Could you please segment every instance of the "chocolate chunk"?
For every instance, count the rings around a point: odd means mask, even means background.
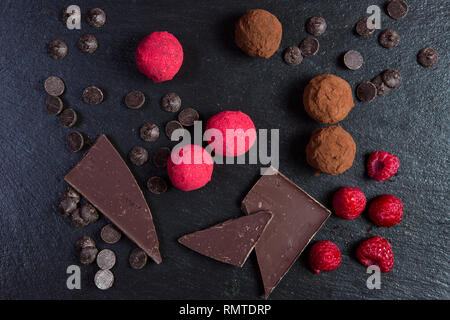
[[[265,209],[273,213],[273,218],[260,238],[255,248],[258,262],[265,289],[265,297],[268,297],[301,254],[304,249],[328,218],[331,212],[276,170],[271,168],[258,180],[242,202],[242,209],[244,213],[250,215]],[[266,173],[274,173],[271,175]]]
[[[87,236],[83,236],[82,238],[78,239],[76,243],[75,244],[75,248],[78,253],[80,253],[83,249],[93,247],[91,248],[95,248],[96,246],[95,242],[91,237]]]
[[[385,84],[390,88],[397,88],[401,85],[402,81],[402,78],[400,74],[397,70],[393,69],[391,69],[384,71],[381,76],[384,83]]]
[[[306,31],[311,34],[315,36],[319,36],[323,34],[326,30],[327,26],[325,19],[321,17],[312,17],[307,20],[306,25]]]
[[[80,215],[84,221],[85,221],[89,224],[94,222],[98,220],[99,219],[99,215],[95,207],[90,204],[91,203],[87,203],[83,205],[80,210]]]
[[[87,14],[87,20],[88,24],[94,27],[98,27],[96,28],[103,26],[106,22],[106,14],[102,9],[98,8],[93,8],[95,9],[91,9]]]
[[[102,90],[94,86],[93,86],[86,88],[83,92],[82,96],[84,101],[89,104],[99,104],[103,101],[104,97]]]
[[[69,133],[66,139],[67,146],[70,151],[74,152],[78,152],[83,148],[84,144],[84,139],[83,135],[79,132],[78,131],[74,131],[74,132]]]
[[[369,102],[373,100],[376,97],[377,93],[377,89],[375,85],[373,83],[369,82],[365,82],[360,84],[359,84],[356,91],[358,99],[363,102]]]
[[[65,128],[69,128],[73,126],[74,126],[77,121],[77,113],[72,109],[71,108],[63,110],[59,117],[59,123]]]
[[[147,182],[147,187],[149,191],[155,194],[161,194],[166,192],[167,190],[167,183],[163,178],[158,176],[153,176],[155,177],[151,177]]]
[[[133,147],[129,153],[129,159],[134,165],[139,166],[140,166],[146,163],[147,162],[149,157],[148,152],[145,148],[138,146],[134,147]]]
[[[388,3],[386,7],[386,10],[389,16],[394,19],[400,19],[407,15],[408,9],[408,5],[405,1],[401,0],[393,0]]]
[[[183,126],[179,121],[173,120],[167,123],[165,127],[165,132],[168,138],[171,140],[172,134],[176,129],[183,129]]]
[[[299,64],[302,62],[303,58],[302,54],[299,48],[295,46],[291,46],[287,48],[286,48],[283,54],[283,58],[285,63],[291,66],[294,66]]]
[[[170,148],[166,147],[163,147],[156,151],[154,155],[153,160],[154,165],[158,168],[165,168],[167,164],[168,158],[170,157],[171,153],[171,152]]]
[[[47,54],[52,58],[57,60],[62,59],[68,54],[68,48],[66,43],[62,40],[54,40],[47,44]]]
[[[97,255],[96,261],[99,268],[103,270],[108,270],[114,267],[114,266],[116,262],[116,257],[113,251],[108,249],[102,249]]]
[[[191,108],[186,108],[181,111],[178,116],[178,120],[181,124],[182,125],[186,127],[191,126],[193,126],[195,121],[199,120],[199,115],[197,111],[195,109]]]
[[[369,28],[368,25],[368,18],[364,18],[360,20],[359,20],[356,25],[355,28],[356,33],[361,36],[368,36],[374,33],[375,32],[375,28]]]
[[[125,103],[128,108],[133,109],[138,109],[142,107],[145,102],[145,96],[142,92],[137,90],[134,90],[127,94],[127,96],[125,98]]]
[[[114,244],[118,242],[121,238],[121,234],[112,224],[108,224],[103,227],[101,231],[101,239],[105,242],[109,244]]]
[[[45,90],[49,95],[54,96],[58,96],[62,95],[65,90],[65,85],[62,79],[58,77],[54,76],[49,76],[45,81],[44,86]]]
[[[400,39],[400,37],[398,33],[394,30],[390,29],[385,29],[380,35],[378,40],[381,46],[385,48],[390,49],[397,47],[399,43]]]
[[[72,187],[68,186],[67,186],[64,191],[63,194],[63,198],[70,198],[77,204],[79,203],[80,199],[80,194],[73,189]]]
[[[95,261],[98,251],[98,249],[94,247],[92,247],[82,248],[79,254],[80,262],[85,265],[93,263]]]
[[[313,38],[307,38],[303,40],[300,45],[300,49],[303,56],[312,56],[316,55],[319,49],[319,43],[317,39]]]
[[[67,216],[74,212],[77,208],[77,203],[74,199],[70,198],[63,198],[60,202],[57,209],[60,214],[64,216]]]
[[[438,61],[439,57],[437,52],[433,49],[431,48],[425,48],[420,50],[417,57],[419,64],[420,64],[424,67],[431,67],[435,65]]]
[[[130,266],[134,269],[141,269],[146,265],[147,261],[147,254],[140,248],[134,248],[130,254],[129,259]]]
[[[175,93],[167,93],[162,97],[161,101],[161,105],[164,110],[170,112],[177,112],[180,110],[181,106],[181,98]]]
[[[381,96],[385,95],[385,94],[389,93],[390,89],[389,87],[385,85],[382,79],[381,75],[379,75],[373,79],[372,80],[371,82],[374,84],[377,90],[377,94]]]
[[[65,176],[65,180],[80,193],[101,212],[117,227],[139,246],[158,264],[162,261],[159,251],[159,243],[150,210],[139,186],[123,159],[105,135],[101,135],[79,163]]]
[[[114,277],[113,273],[109,270],[101,270],[97,271],[94,277],[94,282],[97,288],[102,290],[106,290],[112,287],[114,282]]]
[[[62,100],[59,97],[49,96],[48,97],[46,100],[46,110],[49,114],[53,115],[57,115],[61,113],[63,109],[63,104]]]
[[[186,235],[178,239],[179,243],[201,254],[221,262],[231,264],[239,267],[243,266],[249,255],[257,243],[273,216],[270,211],[262,211],[238,218],[229,220],[209,228]]]
[[[152,142],[156,141],[159,137],[160,136],[160,132],[159,128],[156,124],[150,123],[146,123],[141,126],[140,131],[140,135],[141,139],[147,142]]]
[[[88,225],[89,223],[81,217],[80,211],[81,210],[77,208],[70,216],[70,218],[73,224],[77,227],[84,227]]]
[[[95,52],[98,47],[98,42],[95,36],[94,36],[90,34],[85,34],[79,39],[78,44],[78,48],[82,51],[86,53],[93,54],[91,53]]]
[[[357,51],[353,50],[350,50],[345,53],[344,58],[344,63],[347,68],[351,70],[356,70],[360,68],[362,66],[363,62],[363,58],[361,54]]]

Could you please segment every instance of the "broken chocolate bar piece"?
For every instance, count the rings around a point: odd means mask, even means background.
[[[150,210],[141,190],[131,172],[121,156],[105,135],[101,135],[79,163],[65,176],[65,180],[101,212],[118,228],[140,247],[158,264],[162,261],[159,250],[159,244],[158,239]]]
[[[273,175],[263,175],[253,187],[242,202],[242,209],[244,213],[249,215],[262,210],[269,210],[274,214],[273,219],[259,239],[255,249],[265,291],[265,299],[269,296],[300,255],[304,249],[321,227],[329,216],[332,213],[291,181],[271,167]]]
[[[204,230],[198,231],[184,236],[178,239],[178,242],[191,249],[201,254],[222,262],[242,267],[268,224],[272,218],[272,213],[269,211],[261,211],[251,215],[229,220]]]

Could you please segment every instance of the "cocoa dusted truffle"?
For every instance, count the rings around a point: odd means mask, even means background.
[[[282,26],[279,20],[272,14],[265,10],[259,9],[255,9],[249,11],[239,19],[235,26],[235,41],[236,45],[249,55],[254,57],[267,58],[271,57],[279,47],[282,36]]]
[[[338,175],[349,169],[353,163],[356,151],[356,145],[352,137],[349,133],[339,126],[332,126],[314,130],[306,149],[307,160],[308,164],[324,173],[332,175]]]
[[[354,106],[354,103],[351,88],[347,81],[337,76],[330,74],[322,74],[312,79],[304,90],[303,99],[304,108],[308,115],[318,122],[326,124],[333,124],[343,120]]]

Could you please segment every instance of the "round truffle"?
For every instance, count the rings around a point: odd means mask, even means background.
[[[271,57],[279,47],[282,37],[282,26],[279,20],[272,14],[266,10],[258,9],[254,9],[241,16],[235,26],[235,41],[236,45],[249,55],[254,57],[267,58]]]
[[[332,175],[337,175],[343,173],[351,167],[353,163],[356,151],[356,145],[353,139],[349,133],[339,126],[332,126],[314,130],[306,148],[306,155],[308,164],[324,173]]]
[[[239,111],[223,111],[213,116],[207,121],[206,128],[209,145],[216,154],[228,156],[230,157],[243,155],[252,147],[256,140],[256,129],[252,120],[247,114]]]
[[[184,145],[186,146],[175,148],[172,152],[168,160],[167,165],[168,176],[171,181],[172,185],[181,190],[186,191],[196,190],[204,186],[210,181],[213,170],[213,161],[211,155],[199,145]]]
[[[343,120],[354,106],[354,103],[351,88],[347,81],[337,76],[330,74],[323,74],[313,78],[306,87],[303,94],[303,102],[305,110],[311,118],[320,123],[327,124],[333,124]]]
[[[139,44],[135,53],[135,58],[136,64],[140,72],[152,79],[155,83],[164,81],[171,80],[179,70],[183,61],[183,50],[181,45],[175,36],[167,32],[153,32],[145,37]]]

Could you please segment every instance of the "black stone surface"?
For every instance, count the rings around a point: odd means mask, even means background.
[[[143,270],[133,270],[128,264],[129,253],[135,246],[126,238],[112,246],[100,240],[100,230],[107,222],[105,218],[83,229],[74,228],[69,219],[60,216],[55,210],[64,189],[63,177],[82,157],[67,150],[64,139],[71,130],[62,128],[55,117],[46,113],[43,83],[49,75],[62,77],[67,88],[62,97],[66,107],[73,107],[81,117],[74,128],[93,140],[101,133],[107,134],[124,157],[134,145],[143,145],[152,152],[163,146],[174,146],[163,134],[154,144],[139,140],[139,127],[148,120],[162,127],[177,116],[163,111],[158,103],[166,92],[178,92],[184,107],[194,107],[204,120],[223,109],[242,110],[252,117],[257,128],[280,128],[280,170],[330,209],[332,193],[342,186],[360,187],[369,199],[388,192],[397,196],[405,203],[404,221],[390,229],[373,226],[365,213],[353,222],[331,216],[314,240],[332,240],[339,246],[343,255],[342,264],[337,271],[316,275],[308,268],[304,253],[273,293],[270,299],[364,299],[449,298],[449,140],[449,2],[409,0],[409,12],[403,20],[393,20],[386,15],[381,0],[345,1],[190,1],[76,1],[84,13],[81,30],[68,30],[59,19],[60,10],[72,1],[0,1],[0,227],[0,298],[117,299],[197,298],[212,299],[259,298],[263,291],[254,253],[242,270],[207,259],[179,245],[176,239],[182,235],[241,215],[240,202],[258,177],[259,165],[215,165],[212,181],[204,188],[187,194],[171,187],[166,194],[154,195],[143,188],[148,178],[154,175],[166,176],[164,169],[157,169],[150,161],[142,167],[131,167],[149,202],[160,238],[163,264],[149,263]],[[403,78],[402,86],[368,104],[359,103],[340,124],[351,133],[358,145],[354,166],[341,176],[314,175],[315,170],[306,165],[304,150],[312,130],[319,127],[303,110],[301,99],[303,88],[312,77],[322,73],[334,73],[349,81],[352,88],[389,68],[399,69]],[[161,30],[173,32],[183,45],[185,57],[181,70],[172,81],[156,84],[139,73],[134,63],[134,51],[139,41],[148,33]],[[233,23],[240,15],[252,8],[264,8],[275,14],[283,24],[283,41],[277,53],[268,60],[249,58],[233,44]],[[78,262],[73,243],[83,235],[93,236],[99,249],[111,248],[117,256],[114,287],[102,292],[94,286],[95,265],[81,266],[82,290],[68,290],[66,268]],[[365,269],[354,257],[358,242],[376,234],[385,237],[393,244],[396,264],[392,272],[382,275],[381,290],[367,290]],[[290,45],[298,45],[307,35],[303,25],[310,16],[323,16],[329,24],[326,33],[320,37],[320,52],[295,68],[283,64],[282,50]],[[373,3],[382,6],[382,29],[393,28],[399,32],[401,40],[397,48],[388,51],[377,44],[379,30],[369,37],[357,37],[353,30],[355,23],[366,15],[366,8]],[[390,151],[400,157],[401,165],[397,176],[383,183],[370,180],[365,173],[365,158],[374,150]],[[56,61],[46,55],[46,43],[56,39],[65,40],[70,49],[66,58]],[[423,47],[434,47],[441,57],[436,66],[426,69],[417,64],[417,54]],[[125,95],[132,89],[142,90],[149,99],[140,110],[129,110],[123,103]],[[91,85],[100,86],[105,94],[104,103],[94,106],[85,104],[81,97],[83,89]],[[342,54],[351,49],[361,51],[365,62],[361,69],[350,72],[342,63]],[[107,14],[107,23],[99,29],[87,25],[84,14],[92,7],[101,7]],[[77,49],[78,38],[85,33],[91,33],[98,39],[99,47],[91,56]]]

